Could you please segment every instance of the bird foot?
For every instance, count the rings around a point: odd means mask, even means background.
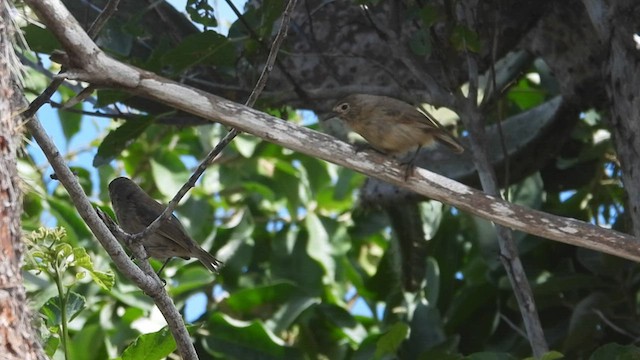
[[[357,154],[363,151],[370,150],[375,150],[370,144],[362,142],[357,142],[353,144],[353,145],[355,149],[355,153]]]
[[[408,181],[409,177],[413,175],[414,175],[416,167],[416,166],[413,161],[409,162],[405,162],[400,164],[405,167],[404,178],[404,182]]]

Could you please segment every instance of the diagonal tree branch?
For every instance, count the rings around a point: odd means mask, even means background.
[[[196,353],[181,316],[163,286],[161,282],[149,264],[147,260],[140,260],[142,269],[135,265],[129,258],[118,242],[102,220],[98,216],[92,205],[84,193],[82,188],[51,139],[47,134],[37,119],[29,119],[25,125],[42,150],[53,168],[58,178],[69,194],[80,215],[90,228],[97,239],[105,249],[120,271],[152,298],[165,318],[175,340],[181,356],[186,359],[197,359]],[[134,254],[145,253],[141,243],[132,243]]]

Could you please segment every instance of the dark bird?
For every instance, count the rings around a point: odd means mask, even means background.
[[[346,97],[334,106],[333,111],[354,131],[362,136],[372,147],[380,152],[400,158],[411,152],[415,152],[409,163],[412,167],[418,151],[423,147],[431,146],[437,142],[443,144],[455,153],[461,153],[465,150],[456,139],[437,122],[407,103],[390,97],[362,94],[354,94]]]
[[[122,229],[131,234],[135,234],[141,232],[165,211],[166,206],[153,199],[135,183],[126,177],[118,177],[109,183],[109,193],[116,217]],[[189,236],[181,223],[175,216],[171,215],[156,231],[144,240],[143,244],[147,254],[151,257],[167,262],[173,257],[180,257],[184,259],[195,257],[207,268],[213,272],[218,272],[222,263],[205,250]]]

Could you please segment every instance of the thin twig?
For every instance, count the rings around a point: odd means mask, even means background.
[[[537,311],[532,291],[518,253],[517,247],[513,238],[512,230],[494,223],[496,230],[500,252],[500,259],[506,272],[518,304],[534,357],[539,358],[548,351],[548,347]],[[471,146],[473,160],[478,171],[483,190],[489,195],[500,197],[500,192],[497,184],[495,172],[488,159],[483,117],[478,106],[478,90],[479,78],[477,61],[467,48],[466,53],[469,81],[469,91],[466,100],[459,91],[457,103],[460,107],[461,118],[469,133],[469,138]],[[465,17],[469,27],[473,29],[471,10],[465,7]]]
[[[47,103],[49,103],[52,108],[59,109],[62,111],[84,115],[96,117],[106,118],[113,119],[122,119],[129,120],[141,117],[141,115],[120,113],[106,113],[99,111],[92,111],[80,110],[72,108],[67,108],[63,106],[67,104],[62,104],[52,100]]]
[[[144,230],[140,233],[133,235],[132,240],[136,240],[140,241],[156,231],[160,227],[162,223],[168,220],[180,201],[189,190],[194,187],[199,177],[203,174],[207,167],[211,165],[222,151],[240,132],[237,128],[232,128],[216,146],[201,162],[185,184],[181,188],[169,203],[163,213]],[[261,74],[252,92],[246,102],[245,106],[252,107],[262,92],[275,63],[279,49],[286,37],[291,16],[296,4],[297,0],[290,0],[287,5],[282,16],[280,28],[274,40],[265,65]]]
[[[502,123],[503,121],[502,112],[498,108],[497,115],[497,129],[504,160],[504,178],[503,183],[505,188],[504,195],[505,200],[509,202],[509,195],[508,188],[510,177],[510,164],[505,135],[503,131]],[[497,60],[498,34],[497,23],[494,29],[492,52],[492,57],[490,66],[491,82],[493,88],[493,92],[497,94],[497,85],[495,64]],[[489,92],[485,90],[485,94],[489,94]],[[500,103],[499,99],[496,103]]]
[[[367,8],[361,8],[365,16],[380,38],[388,44],[396,58],[414,75],[415,79],[423,84],[425,90],[429,93],[430,103],[441,106],[450,107],[454,104],[455,98],[441,86],[441,84],[430,74],[424,71],[420,70],[412,59],[414,58],[398,40],[399,34],[395,34],[391,29],[380,24],[376,24],[371,17]]]
[[[517,333],[524,339],[528,339],[526,333],[508,318],[507,316],[502,313],[498,314],[502,320]]]
[[[615,324],[610,320],[599,310],[594,308],[595,309],[591,309],[604,323],[615,331],[634,340],[635,342],[639,338],[635,335],[618,326]]]
[[[228,5],[240,21],[245,27],[251,36],[264,50],[268,49],[266,45],[262,39],[255,31],[246,20],[244,16],[237,8],[231,0],[225,0]],[[277,59],[275,59],[275,64],[278,68],[292,85],[296,94],[297,94],[300,99],[308,99],[308,95],[297,82],[284,65]],[[291,14],[286,15],[291,1],[285,10],[282,17],[286,16],[290,17],[286,21],[287,25],[287,29]],[[285,19],[283,18],[280,25],[284,24]],[[271,50],[273,50],[273,45]]]
[[[105,7],[100,13],[93,23],[90,26],[87,33],[93,41],[94,40],[108,21],[115,13],[119,4],[120,0],[110,0]]]

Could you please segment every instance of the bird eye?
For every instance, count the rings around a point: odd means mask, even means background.
[[[344,103],[340,105],[339,108],[342,112],[344,112],[348,111],[350,107],[348,103]]]

